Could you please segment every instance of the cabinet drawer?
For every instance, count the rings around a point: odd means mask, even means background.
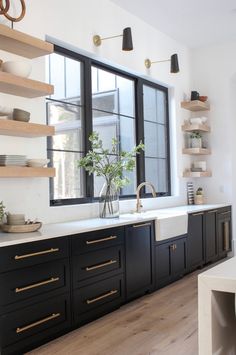
[[[0,272],[27,267],[30,266],[58,259],[67,257],[69,249],[68,246],[68,238],[54,238],[45,241],[41,241],[29,243],[20,244],[12,246],[0,248]]]
[[[74,310],[75,320],[78,321],[80,320],[80,314],[91,311],[98,307],[105,305],[103,304],[108,304],[108,308],[110,303],[115,302],[121,302],[123,298],[123,275],[119,275],[96,283],[89,286],[78,289],[74,291],[73,298]]]
[[[0,297],[0,304],[1,306],[9,304],[46,293],[52,291],[58,290],[66,292],[69,288],[69,282],[68,267],[69,267],[67,259],[64,259],[59,261],[51,263],[40,264],[35,266],[14,271],[4,273],[0,275],[0,286],[1,290]]]
[[[115,271],[123,272],[123,246],[117,246],[115,247],[102,249],[97,251],[73,257],[73,275],[74,287],[78,287],[80,281],[86,279],[100,275],[108,272]]]
[[[49,335],[55,334],[70,325],[70,318],[69,299],[65,296],[61,296],[56,298],[52,298],[44,302],[38,303],[31,306],[23,308],[17,311],[4,315],[0,317],[1,343],[1,347],[5,347],[11,344],[17,343],[16,349],[22,346],[28,347],[27,346],[37,340],[45,338]],[[21,353],[18,349],[17,353]]]
[[[116,245],[122,244],[124,240],[124,230],[123,226],[118,228],[114,228],[102,230],[86,233],[85,234],[72,237],[72,255],[76,255],[96,250],[105,248],[106,247],[110,247]]]

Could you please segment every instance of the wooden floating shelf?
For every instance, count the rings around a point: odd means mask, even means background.
[[[27,137],[31,138],[38,137],[51,136],[55,134],[55,129],[53,126],[49,126],[40,124],[24,122],[16,121],[14,120],[0,119],[0,134],[3,135],[12,136]]]
[[[211,154],[211,150],[210,149],[202,148],[183,148],[183,151],[182,149],[183,154],[194,155],[207,155]]]
[[[193,111],[203,111],[210,110],[210,106],[209,103],[200,101],[198,100],[195,100],[191,101],[187,101],[181,102],[181,107],[188,110]]]
[[[21,178],[28,177],[54,177],[55,175],[55,168],[37,168],[27,167],[9,166],[1,166],[0,169],[0,177],[4,178],[11,177]]]
[[[24,78],[7,73],[3,72],[0,72],[0,92],[13,95],[30,98],[34,98],[53,94],[54,90],[54,88],[52,85],[26,78]]]
[[[194,178],[207,177],[211,177],[212,175],[213,174],[209,171],[201,172],[194,172],[187,170],[189,171],[185,171],[183,174],[183,177],[190,177]]]
[[[0,24],[0,49],[5,51],[19,55],[31,59],[53,53],[54,47],[52,44],[24,33],[10,28],[4,25]]]
[[[184,124],[186,125],[182,125],[182,131],[189,132],[195,131],[210,132],[210,127],[208,125],[200,124]]]

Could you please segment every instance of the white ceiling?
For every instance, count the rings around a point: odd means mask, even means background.
[[[197,47],[226,42],[236,40],[236,0],[111,0],[111,1],[135,15],[156,28],[160,31],[183,43],[190,47]]]

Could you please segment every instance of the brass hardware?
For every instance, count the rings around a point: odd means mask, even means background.
[[[215,213],[218,211],[216,210],[212,210],[207,212],[208,214]]]
[[[31,257],[42,255],[50,253],[58,252],[59,250],[59,248],[52,248],[50,249],[38,252],[22,255],[18,256],[17,254],[14,258],[15,260],[19,260]]]
[[[142,206],[140,198],[140,191],[143,186],[149,186],[151,188],[152,196],[155,197],[156,197],[156,193],[155,188],[153,184],[149,182],[143,182],[139,184],[136,190],[136,200],[137,198],[136,205],[136,212],[139,213],[141,212],[141,208]]]
[[[95,240],[87,241],[86,242],[87,245],[98,243],[107,241],[115,239],[117,239],[117,236],[111,236],[109,237]]]
[[[98,35],[94,35],[93,38],[93,42],[95,46],[100,46],[102,41],[104,40],[116,38],[124,36],[122,34],[120,35],[111,36],[107,37],[101,38],[102,37]]]
[[[90,271],[101,268],[106,266],[111,265],[117,262],[117,260],[109,260],[109,261],[104,263],[88,267],[86,267],[86,271]]]
[[[137,228],[145,226],[151,226],[151,223],[142,223],[144,224],[134,225],[133,224],[133,228]]]
[[[149,69],[150,68],[152,64],[164,62],[169,62],[170,60],[171,59],[165,60],[156,61],[152,61],[149,59],[145,59],[145,62],[144,63],[146,68]]]
[[[220,215],[226,215],[232,213],[229,211],[225,212],[220,213]]]
[[[42,324],[59,317],[60,315],[60,313],[53,313],[53,314],[47,317],[35,322],[23,327],[18,327],[16,330],[16,332],[17,334],[28,330]]]
[[[58,281],[59,281],[59,277],[53,278],[55,277],[53,277],[49,279],[41,282],[30,285],[24,287],[20,287],[19,289],[19,287],[15,288],[15,293],[19,293],[25,291],[48,284]]]
[[[224,246],[224,250],[227,251],[230,249],[230,243],[229,228],[229,222],[227,221],[228,222],[224,222],[223,229],[224,227],[224,233],[223,231],[224,235],[223,233],[224,237],[223,240]]]
[[[191,215],[193,216],[203,215],[205,213],[201,212],[199,213],[195,213]]]
[[[88,304],[91,304],[100,300],[108,297],[117,293],[119,291],[117,290],[111,290],[111,291],[107,293],[93,299],[86,300],[87,305]]]
[[[177,249],[177,245],[176,244],[172,244],[171,246],[170,244],[170,248],[173,252],[174,251]]]

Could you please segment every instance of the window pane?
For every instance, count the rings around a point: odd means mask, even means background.
[[[144,121],[145,139],[145,155],[149,157],[153,157],[164,158],[166,157],[166,142],[167,142],[165,134],[165,126],[158,124]]]
[[[65,96],[65,74],[64,70],[65,60],[64,56],[54,53],[50,55],[49,60],[49,74],[50,84],[54,85],[54,94],[50,96],[52,97],[50,98],[57,99],[63,99]]]
[[[69,58],[65,58],[66,72],[66,97],[67,101],[72,102],[78,105],[81,105],[81,67],[80,62],[77,61]]]
[[[84,174],[83,170],[78,168],[78,160],[83,157],[81,154],[77,153],[66,152],[50,151],[49,154],[52,164],[56,169],[56,176],[51,181],[51,187],[52,185],[51,194],[51,199],[55,200],[58,199],[79,198],[85,196],[84,185]]]
[[[156,122],[157,120],[157,115],[156,96],[156,89],[144,85],[143,88],[143,95],[144,115],[144,119],[150,121]]]
[[[146,181],[153,183],[157,193],[164,193],[168,192],[168,187],[167,162],[165,159],[145,158]],[[150,192],[147,188],[146,193]]]
[[[135,194],[135,193],[137,186],[137,180],[135,167],[134,171],[130,172],[124,172],[124,177],[128,177],[130,180],[130,184],[122,188],[120,194],[124,196],[127,195],[131,195]]]
[[[157,100],[157,122],[165,124],[166,122],[167,113],[166,112],[166,93],[162,91],[158,90],[156,90]]]

